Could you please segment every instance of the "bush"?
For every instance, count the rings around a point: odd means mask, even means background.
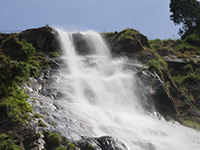
[[[194,74],[188,74],[184,76],[177,76],[172,78],[180,85],[189,84],[197,84],[195,83],[200,82],[200,75],[198,74],[192,73]]]
[[[71,143],[67,143],[67,150],[75,150],[76,148],[76,146],[75,145]]]
[[[2,46],[4,53],[12,59],[15,60],[22,61],[26,61],[30,60],[31,56],[33,56],[33,54],[34,54],[36,50],[35,49],[32,45],[31,43],[27,43],[25,39],[24,39],[21,41],[19,41],[17,37],[13,36],[10,37],[2,42]]]
[[[187,72],[193,72],[193,66],[191,64],[187,64],[186,67],[185,65],[183,69]]]
[[[24,93],[22,89],[19,89],[16,85],[12,85],[14,86],[8,88],[9,96],[0,100],[0,108],[4,110],[5,110],[6,113],[8,117],[12,119],[12,121],[20,121],[22,122],[26,120],[27,118],[27,112],[33,112],[32,106],[28,103],[26,102],[26,98],[30,97]]]
[[[56,148],[56,150],[66,150],[68,149],[64,146],[63,146]]]
[[[193,34],[188,36],[187,36],[185,40],[185,42],[191,45],[197,46],[200,47],[200,38],[197,34]]]
[[[0,134],[0,149],[3,150],[20,150],[21,149],[19,145],[20,145],[20,144],[16,137],[10,136],[12,135]]]
[[[47,143],[47,147],[55,147],[60,145],[62,141],[62,140],[59,134],[57,133],[52,133],[47,131],[45,134],[45,140]]]

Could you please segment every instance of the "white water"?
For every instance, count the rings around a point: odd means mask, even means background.
[[[140,104],[141,99],[138,99],[135,92],[135,72],[126,68],[126,60],[122,58],[118,59],[113,59],[110,54],[109,50],[101,37],[98,33],[91,31],[81,33],[87,40],[90,50],[90,54],[82,56],[77,54],[72,38],[72,34],[59,30],[57,30],[59,34],[59,38],[64,55],[63,58],[65,62],[66,66],[62,68],[59,78],[57,80],[57,88],[62,91],[65,95],[64,101],[62,101],[62,104],[65,109],[65,113],[62,115],[69,115],[65,116],[76,120],[82,123],[74,123],[71,128],[75,128],[80,135],[97,137],[109,135],[124,143],[128,149],[133,150],[200,150],[200,134],[195,130],[182,126],[177,123],[166,122],[166,121],[157,119],[152,113],[152,115],[145,112]]]

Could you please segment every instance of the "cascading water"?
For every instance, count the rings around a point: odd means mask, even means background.
[[[60,73],[55,80],[54,87],[63,94],[61,99],[57,101],[56,105],[63,108],[54,112],[54,115],[62,118],[57,128],[67,136],[71,138],[77,139],[81,136],[96,137],[108,135],[113,137],[125,144],[128,150],[200,150],[200,134],[195,130],[182,126],[177,123],[167,122],[157,118],[153,115],[145,111],[140,103],[141,100],[137,97],[134,89],[136,89],[135,82],[135,72],[127,67],[126,66],[127,62],[124,58],[113,59],[105,43],[102,38],[98,33],[91,31],[79,33],[87,40],[88,52],[81,56],[77,50],[71,33],[67,33],[58,29],[59,38],[62,50],[63,50],[63,58],[65,65],[60,69]]]

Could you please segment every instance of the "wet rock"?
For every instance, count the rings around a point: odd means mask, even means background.
[[[167,116],[167,115],[171,116],[175,116],[176,112],[172,101],[167,91],[165,86],[159,77],[160,76],[156,76],[156,74],[152,74],[151,72],[147,71],[140,71],[136,74],[138,78],[138,79],[136,82],[138,89],[137,87],[137,92],[140,97],[141,101],[142,104],[145,109],[151,112],[152,111],[157,111],[163,115],[163,116]],[[151,108],[155,107],[155,110],[153,109]]]
[[[116,54],[120,54],[125,53],[132,54],[145,49],[144,46],[149,47],[148,41],[147,37],[137,31],[133,29],[127,29],[120,32],[115,35],[115,34],[110,36],[110,35],[105,36],[108,41],[109,41],[111,45],[112,53]]]
[[[80,55],[88,54],[90,50],[88,43],[87,45],[87,40],[85,36],[80,33],[76,33],[72,34],[74,44],[77,51]]]
[[[89,138],[83,139],[77,142],[80,149],[83,150],[90,150],[90,147],[91,147],[93,146],[95,150],[126,150],[127,148],[122,142],[118,141],[113,138],[109,136],[102,136],[104,137],[94,138]],[[91,148],[91,149],[91,150],[93,149]]]

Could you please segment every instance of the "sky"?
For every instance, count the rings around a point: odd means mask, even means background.
[[[137,30],[148,37],[148,39],[154,39],[158,38],[163,39],[168,39],[170,38],[175,39],[179,38],[178,34],[178,30],[179,26],[175,26],[173,22],[170,20],[170,16],[169,7],[170,0],[0,0],[0,32],[6,32],[6,30],[10,30],[17,31],[44,26],[48,24],[53,27],[58,27],[70,32],[71,31],[77,31],[94,30],[100,32],[108,32],[121,31],[127,28],[132,28]]]

